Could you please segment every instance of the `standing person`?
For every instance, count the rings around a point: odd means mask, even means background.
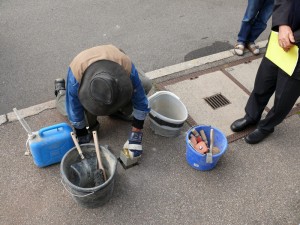
[[[258,55],[260,51],[258,47],[255,43],[256,40],[259,36],[267,27],[267,22],[271,16],[273,10],[274,0],[248,0],[248,4],[242,22],[240,30],[238,34],[238,38],[234,50],[237,55],[242,56],[244,53],[245,47],[255,55]]]
[[[66,87],[65,86],[65,80],[61,78],[55,80],[55,92],[57,104],[57,108],[62,115],[67,115],[70,122],[74,128],[79,142],[81,144],[90,142],[91,138],[91,131],[100,127],[96,116],[114,116],[128,121],[132,120],[132,128],[128,139],[123,146],[128,149],[131,158],[141,157],[142,151],[142,131],[145,118],[150,110],[148,106],[148,100],[146,95],[150,90],[152,86],[151,81],[143,74],[139,75],[135,66],[124,52],[112,45],[101,45],[83,51],[76,56],[71,63],[68,69]]]
[[[246,114],[243,118],[239,119],[232,123],[231,127],[232,131],[236,132],[244,130],[251,125],[257,124],[257,128],[245,138],[245,141],[250,144],[258,143],[261,141],[274,131],[274,128],[284,120],[294,105],[300,95],[300,61],[299,58],[295,69],[291,77],[277,66],[271,62],[268,58],[264,57],[257,72],[254,88],[248,100],[245,110]],[[300,0],[275,0],[272,25],[272,30],[278,31],[278,45],[283,48],[283,50],[288,51],[294,45],[300,46]],[[264,119],[260,120],[262,113],[270,98],[275,91],[275,98],[273,106]]]

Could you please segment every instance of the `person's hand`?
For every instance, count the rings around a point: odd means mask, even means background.
[[[278,42],[281,48],[282,46],[283,50],[287,52],[293,46],[295,41],[293,33],[290,27],[286,25],[283,25],[279,26]]]
[[[142,153],[142,137],[143,135],[141,131],[136,132],[132,131],[134,132],[131,132],[129,139],[126,141],[123,147],[124,149],[128,149],[129,157],[132,159],[141,157]]]
[[[79,144],[83,144],[88,143],[90,142],[92,138],[91,135],[86,128],[80,129],[76,129],[75,127],[76,134]]]

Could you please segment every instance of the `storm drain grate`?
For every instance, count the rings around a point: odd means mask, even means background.
[[[204,99],[214,110],[216,109],[227,105],[230,104],[230,101],[220,93],[218,94],[216,94],[212,96],[204,98]]]

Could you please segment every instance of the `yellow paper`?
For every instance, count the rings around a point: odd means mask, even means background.
[[[288,52],[286,52],[279,46],[278,41],[278,32],[272,31],[270,37],[266,53],[266,57],[284,71],[289,75],[291,76],[293,73],[297,64],[298,59],[299,55],[299,50],[298,46],[294,45]]]

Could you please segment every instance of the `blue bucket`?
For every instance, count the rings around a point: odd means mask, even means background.
[[[205,171],[213,169],[216,165],[220,158],[226,151],[228,146],[228,142],[226,136],[218,129],[214,127],[205,125],[199,125],[197,126],[192,127],[187,131],[186,140],[186,159],[189,165],[193,168],[197,170]],[[214,146],[218,147],[220,151],[219,153],[212,156],[212,163],[207,163],[206,160],[206,154],[202,154],[196,151],[189,143],[189,137],[192,132],[193,128],[197,130],[200,134],[200,130],[203,130],[207,138],[208,142],[209,145],[210,141],[210,132],[211,128],[214,129]]]

